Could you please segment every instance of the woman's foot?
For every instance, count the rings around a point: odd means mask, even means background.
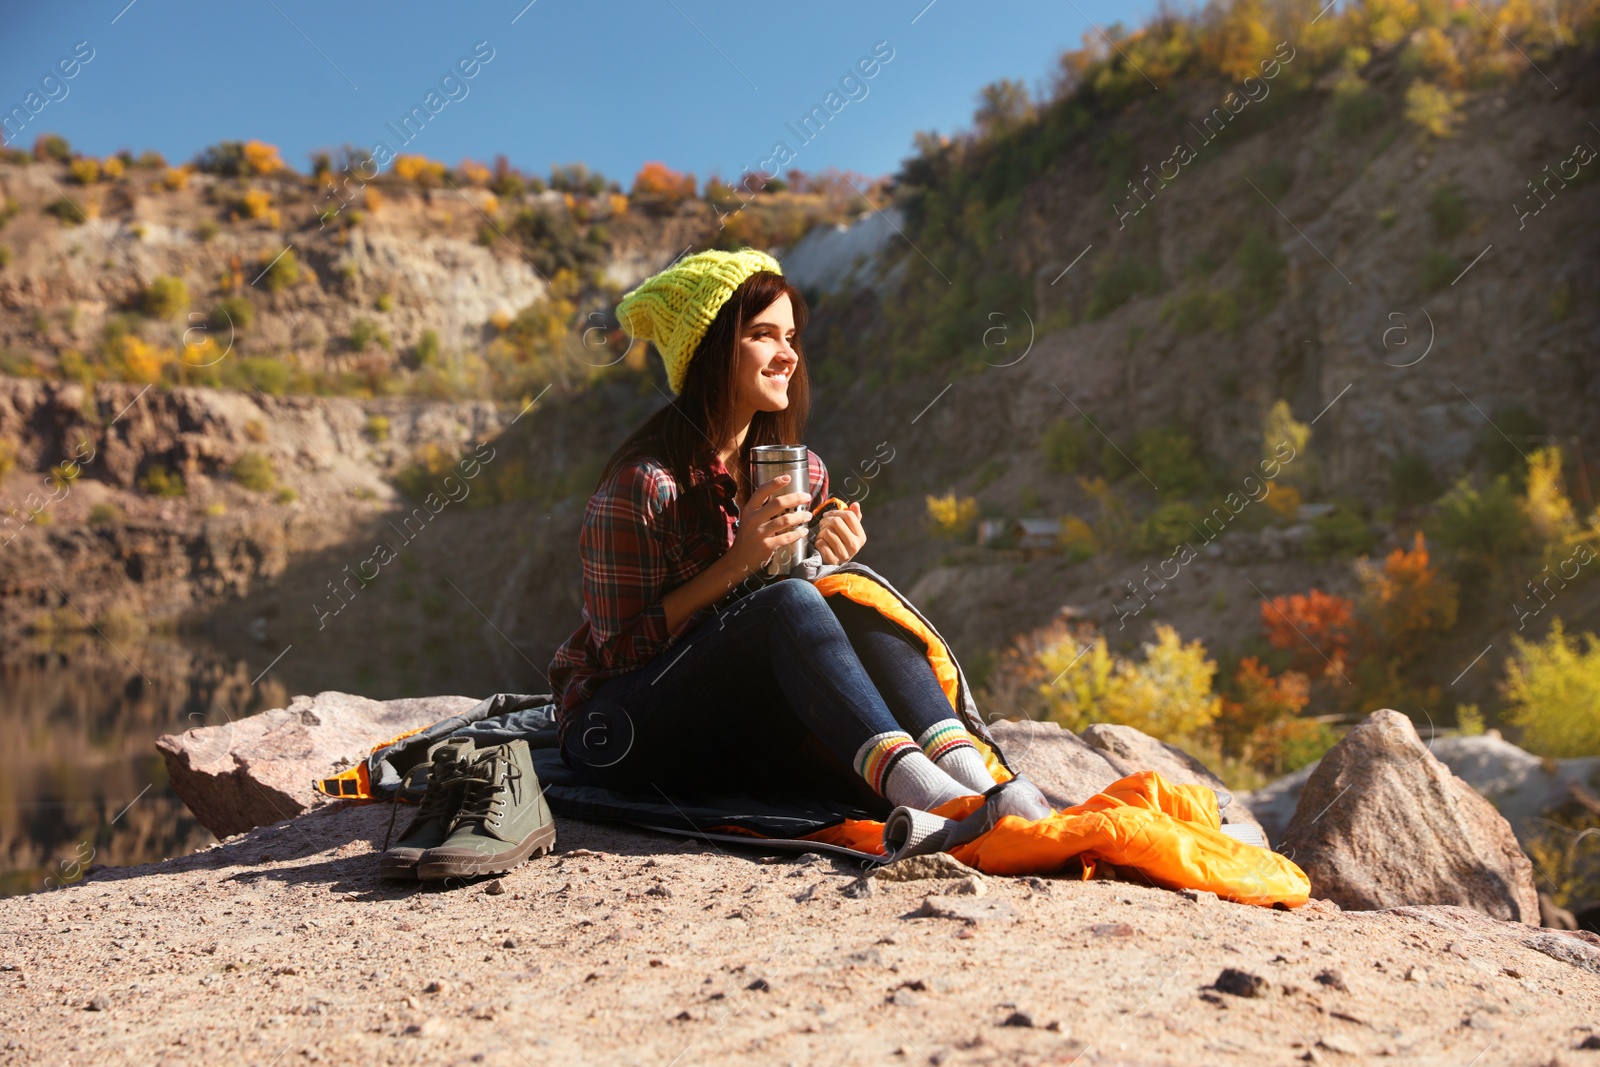
[[[940,849],[947,852],[958,846],[976,839],[989,831],[1005,816],[1014,815],[1031,822],[1051,816],[1056,811],[1035,784],[1021,775],[1017,776],[984,792],[984,804],[963,819],[951,826]]]

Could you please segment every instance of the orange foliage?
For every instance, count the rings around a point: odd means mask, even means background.
[[[634,200],[648,202],[659,207],[670,208],[695,195],[697,184],[692,174],[684,174],[673,170],[658,162],[646,162],[635,176],[631,195]]]
[[[476,186],[485,186],[490,180],[492,175],[489,169],[483,165],[469,159],[463,159],[456,168],[456,173],[466,184]]]
[[[1422,651],[1431,634],[1447,631],[1455,624],[1458,606],[1457,586],[1433,567],[1421,531],[1416,531],[1413,549],[1396,548],[1386,559],[1381,570],[1363,559],[1358,566],[1369,611],[1392,655],[1403,661],[1411,660]]]
[[[442,162],[434,161],[420,155],[397,155],[393,162],[393,173],[403,181],[414,182],[420,185],[430,185],[442,179],[447,169]]]
[[[1302,666],[1312,678],[1331,672],[1342,672],[1358,629],[1354,603],[1313,588],[1309,593],[1277,597],[1260,607],[1265,638],[1276,648],[1294,651],[1297,666]]]
[[[1310,679],[1303,673],[1289,670],[1277,678],[1255,657],[1247,657],[1238,664],[1233,681],[1233,695],[1224,699],[1221,712],[1216,722],[1225,752],[1231,755],[1242,754],[1247,747],[1255,748],[1264,728],[1280,720],[1297,716],[1310,700]]]

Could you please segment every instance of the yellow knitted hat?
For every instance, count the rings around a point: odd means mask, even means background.
[[[709,250],[687,256],[649,278],[623,296],[616,309],[620,325],[632,338],[654,342],[663,359],[673,394],[681,393],[689,362],[717,313],[739,285],[758,270],[783,273],[779,262],[766,252],[747,247],[734,252]]]

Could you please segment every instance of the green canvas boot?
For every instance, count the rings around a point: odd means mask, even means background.
[[[448,836],[462,793],[462,775],[471,764],[475,746],[470,738],[448,738],[429,749],[431,763],[426,790],[410,823],[392,847],[382,854],[379,861],[380,877],[415,879],[418,861],[426,850],[444,842]]]
[[[533,767],[532,757],[526,741],[520,739],[475,753],[472,765],[463,771],[463,795],[447,840],[423,854],[417,866],[417,877],[423,881],[506,873],[530,856],[548,852],[555,844],[556,828]]]

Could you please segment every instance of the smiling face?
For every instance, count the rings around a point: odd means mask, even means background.
[[[785,293],[745,324],[739,342],[737,382],[737,406],[744,411],[780,411],[788,406],[788,381],[800,357],[793,344],[797,337],[790,298]]]

